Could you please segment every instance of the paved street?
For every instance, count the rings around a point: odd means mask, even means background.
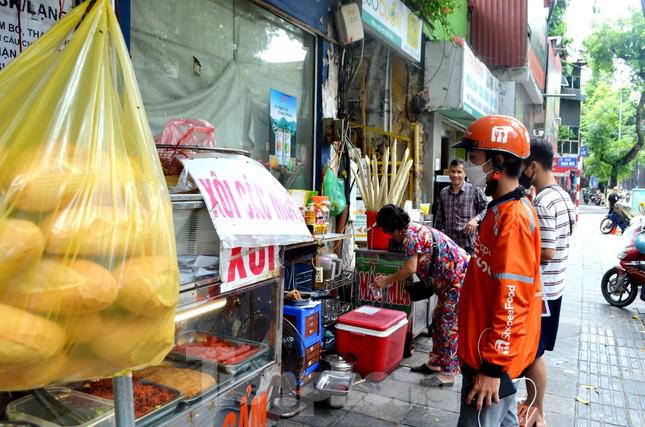
[[[555,350],[548,358],[550,380],[546,397],[547,421],[550,427],[568,426],[645,426],[645,304],[639,299],[627,309],[611,308],[604,300],[600,291],[600,281],[603,273],[615,263],[617,254],[622,245],[621,236],[604,236],[600,234],[598,225],[606,210],[600,208],[582,207],[580,221],[574,238],[558,339]],[[280,421],[279,426],[391,426],[395,425],[418,426],[455,426],[458,418],[460,382],[451,389],[429,389],[418,385],[420,375],[410,373],[409,367],[425,362],[430,345],[427,339],[417,341],[417,352],[387,379],[378,384],[366,383],[358,386],[352,391],[349,403],[342,410],[332,410],[312,405],[295,419]]]

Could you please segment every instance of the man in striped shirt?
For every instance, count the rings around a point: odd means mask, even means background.
[[[526,188],[534,186],[537,192],[533,202],[540,223],[541,245],[541,269],[543,288],[543,309],[540,340],[536,360],[526,371],[526,376],[534,381],[538,392],[534,394],[534,385],[527,384],[528,396],[527,403],[532,402],[535,395],[535,406],[538,410],[537,417],[537,427],[545,426],[543,403],[547,380],[547,368],[543,355],[546,350],[550,351],[554,350],[559,321],[569,249],[569,240],[575,225],[575,208],[568,193],[558,186],[552,171],[554,153],[551,145],[542,139],[531,140],[531,155],[524,163],[524,169],[519,183]]]

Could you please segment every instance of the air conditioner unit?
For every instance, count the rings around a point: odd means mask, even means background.
[[[338,7],[335,14],[336,25],[339,41],[343,44],[350,44],[354,42],[362,40],[364,37],[364,33],[359,5],[355,3],[350,3]]]

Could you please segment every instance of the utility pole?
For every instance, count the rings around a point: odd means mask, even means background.
[[[618,141],[620,141],[622,136],[622,104],[623,94],[622,87],[619,92],[619,122],[618,137]]]

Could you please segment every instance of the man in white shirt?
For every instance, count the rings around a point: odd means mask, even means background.
[[[569,240],[575,225],[575,208],[568,193],[558,186],[552,171],[554,153],[551,145],[540,139],[532,139],[530,156],[524,163],[524,169],[519,183],[526,188],[535,187],[537,193],[533,201],[540,225],[541,243],[541,270],[543,286],[543,309],[540,339],[536,360],[526,371],[526,376],[534,381],[535,385],[527,384],[528,396],[527,402],[531,403],[535,397],[535,406],[537,410],[537,427],[545,426],[543,402],[547,383],[547,368],[543,352],[554,350],[557,333],[565,279],[569,249]]]

